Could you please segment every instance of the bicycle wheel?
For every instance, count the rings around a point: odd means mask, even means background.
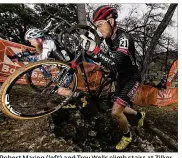
[[[44,85],[48,84],[50,82],[52,75],[49,71],[49,69],[52,67],[50,66],[46,71],[44,67],[40,67],[38,72],[33,70],[28,71],[25,76],[27,84],[34,90],[38,92],[41,92],[43,88],[43,86],[41,86],[37,83],[40,82],[44,83]],[[35,81],[35,78],[38,74],[39,76]],[[44,71],[42,71],[40,70],[44,69]]]
[[[83,56],[89,51],[85,51],[82,47],[81,44],[80,35],[83,34],[87,36],[88,35],[90,35],[90,39],[91,38],[95,39],[95,41],[98,46],[100,46],[101,42],[100,38],[98,34],[94,29],[89,26],[80,24],[73,26],[69,28],[62,38],[63,42],[65,46],[65,48],[66,48],[71,52],[73,56],[78,56],[76,55],[80,52],[82,52],[82,56]]]
[[[85,34],[85,35],[89,32],[90,32],[92,37],[91,38],[95,39],[96,44],[99,46],[101,43],[100,37],[99,36],[96,30],[91,27],[87,25],[77,24],[79,25],[72,26],[72,27],[68,29],[68,31],[70,35],[70,36],[74,36],[76,40],[77,37],[79,42],[80,40],[80,34]]]
[[[101,79],[100,80],[100,84],[97,88],[94,94],[94,95],[96,98],[96,103],[97,107],[100,112],[105,112],[110,109],[113,105],[114,94],[115,90],[115,81],[112,77],[109,72],[100,71],[103,73],[101,74],[103,74]]]
[[[66,96],[61,96],[57,94],[55,87],[59,84],[66,71],[70,71],[70,67],[66,64],[55,61],[40,61],[38,62],[31,63],[23,67],[21,67],[10,76],[7,79],[3,84],[0,92],[1,102],[0,106],[5,114],[13,118],[18,119],[33,119],[42,117],[52,113],[56,111],[65,105],[72,97],[77,87],[77,76],[73,71],[73,78],[69,87],[70,93]],[[34,78],[33,80],[35,85],[39,86],[39,89],[43,91],[38,92],[30,87],[25,80],[25,76],[30,70]],[[52,75],[48,82],[44,81],[39,73],[41,67],[43,67]],[[59,98],[60,103],[53,102]]]

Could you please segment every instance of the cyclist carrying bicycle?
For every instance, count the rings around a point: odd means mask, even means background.
[[[25,40],[29,41],[33,47],[34,46],[36,48],[36,52],[37,56],[34,56],[35,61],[38,60],[44,60],[51,57],[52,58],[54,58],[58,60],[66,62],[70,61],[70,58],[66,51],[63,49],[60,50],[60,49],[55,40],[54,40],[50,37],[45,35],[43,31],[37,28],[31,28],[33,29],[29,29],[25,34]]]
[[[122,150],[126,148],[132,141],[132,135],[129,129],[127,119],[124,113],[134,114],[138,119],[138,125],[139,127],[143,126],[143,122],[145,117],[145,112],[137,112],[129,107],[130,106],[139,86],[140,80],[141,82],[140,76],[136,62],[134,40],[133,42],[132,36],[123,31],[122,29],[116,26],[116,18],[118,17],[117,10],[113,7],[106,5],[98,7],[93,14],[93,22],[97,28],[101,33],[104,39],[104,40],[100,47],[96,45],[95,41],[89,38],[84,35],[80,35],[82,42],[82,47],[98,60],[116,76],[115,100],[113,105],[112,114],[118,123],[119,126],[123,132],[123,136],[120,142],[116,146],[116,150]]]
[[[36,50],[35,52],[31,52],[28,50],[22,51],[21,53],[17,53],[13,56],[9,57],[10,59],[14,59],[25,62],[25,61],[30,62],[34,62],[42,60],[45,60],[49,58],[53,58],[59,61],[61,61],[65,63],[68,63],[71,59],[71,58],[66,51],[56,40],[51,38],[50,36],[46,36],[44,33],[44,31],[37,28],[34,28],[30,29],[26,32],[24,37],[27,42],[28,40],[31,44],[33,46],[37,49]],[[65,86],[69,84],[72,80],[72,75],[70,74],[67,78],[63,84],[63,86]],[[44,72],[45,77],[49,78],[51,76],[43,69],[42,68],[43,74]]]

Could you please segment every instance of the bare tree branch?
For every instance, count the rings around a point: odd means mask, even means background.
[[[72,26],[68,21],[61,17],[59,17],[55,15],[50,13],[45,6],[44,4],[43,6],[44,10],[51,16],[57,19],[59,19],[63,21],[70,26]]]
[[[142,77],[144,77],[146,72],[148,68],[149,60],[150,56],[153,52],[156,46],[161,35],[169,23],[172,17],[177,6],[177,4],[170,4],[170,5],[162,21],[159,25],[156,31],[155,31],[151,41],[150,44],[149,48],[147,49],[147,53],[145,57],[144,64],[144,68],[142,72]]]

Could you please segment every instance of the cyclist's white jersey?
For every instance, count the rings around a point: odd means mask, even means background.
[[[56,46],[53,40],[47,39],[49,40],[44,40],[43,42],[42,49],[42,53],[41,54],[37,56],[38,60],[43,60],[47,59],[50,55],[51,52],[56,50]]]
[[[50,57],[51,52],[57,51],[56,50],[57,48],[55,42],[53,40],[49,39],[45,39],[43,42],[43,47],[42,45],[43,49],[42,47],[42,53],[41,54],[37,56],[38,60],[44,60],[48,59],[49,55]],[[66,51],[65,50],[61,50],[60,54],[61,52],[62,54],[67,61],[71,60],[70,59],[69,56],[68,56]]]

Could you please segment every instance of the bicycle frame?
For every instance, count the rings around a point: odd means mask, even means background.
[[[85,56],[86,52],[80,45],[78,49],[79,50],[81,51],[77,51],[77,54],[75,54],[75,58],[69,63],[71,63],[70,67],[71,66],[70,70],[67,71],[73,71],[73,72],[77,70],[76,65],[80,64],[79,65],[81,72],[82,79],[84,83],[84,86],[86,90],[86,92],[85,90],[86,96],[90,97],[95,96],[99,96],[103,89],[105,87],[109,84],[113,82],[114,80],[112,79],[108,80],[109,76],[111,79],[111,75],[110,77],[108,72],[107,76],[104,79],[104,80],[101,84],[94,92],[90,90],[88,80],[87,78],[85,69],[82,61],[85,61]],[[59,77],[61,76],[59,72],[48,84],[45,88],[44,90],[46,90],[46,87],[47,87]],[[53,89],[52,93],[53,93],[58,89],[61,84],[62,81],[60,81]],[[92,28],[88,28],[88,26],[79,25],[80,28],[83,29],[92,29],[89,31],[93,31],[93,29]],[[99,36],[96,35],[97,38],[96,39],[97,42],[100,43]],[[70,29],[70,31],[67,31],[70,33],[69,36],[71,33],[74,29]],[[71,55],[72,55],[68,50],[69,57]],[[102,73],[104,72],[103,70]],[[76,32],[78,32],[77,30]]]
[[[105,87],[113,82],[114,82],[114,80],[111,76],[109,72],[106,72],[102,69],[97,70],[97,71],[101,71],[102,72],[102,76],[100,80],[100,86],[97,87],[95,91],[91,91],[89,87],[89,84],[85,69],[83,64],[82,59],[81,62],[76,62],[79,61],[83,58],[82,52],[81,54],[80,52],[76,58],[75,56],[75,60],[72,60],[76,63],[79,63],[79,66],[81,71],[81,75],[84,85],[85,89],[86,89],[85,93],[88,98],[93,98],[91,97],[99,96],[102,91]],[[61,70],[56,76],[52,78],[50,82],[46,85],[42,92],[44,92],[46,89],[48,87],[56,80],[62,76],[66,75]],[[55,85],[50,93],[55,93],[57,89],[61,86],[61,82],[64,80],[60,80],[60,82],[56,85]],[[72,67],[69,69],[67,69],[67,72],[72,71],[76,71],[77,69],[77,67]],[[104,74],[104,79],[102,82],[103,76]]]
[[[89,85],[85,70],[84,65],[83,67],[83,63],[82,61],[79,65],[80,67],[82,79],[83,79],[85,88],[86,90],[86,95],[90,97],[95,96],[99,96],[102,91],[103,88],[107,86],[106,85],[110,84],[110,83],[114,82],[114,79],[108,80],[111,76],[110,77],[110,73],[107,73],[107,76],[105,77],[103,82],[101,83],[100,81],[100,86],[98,87],[97,88],[94,92],[95,93],[92,93],[89,87]],[[103,74],[104,72],[102,69],[99,69],[102,71]],[[101,76],[103,77],[104,74]],[[102,81],[102,78],[101,79]]]

